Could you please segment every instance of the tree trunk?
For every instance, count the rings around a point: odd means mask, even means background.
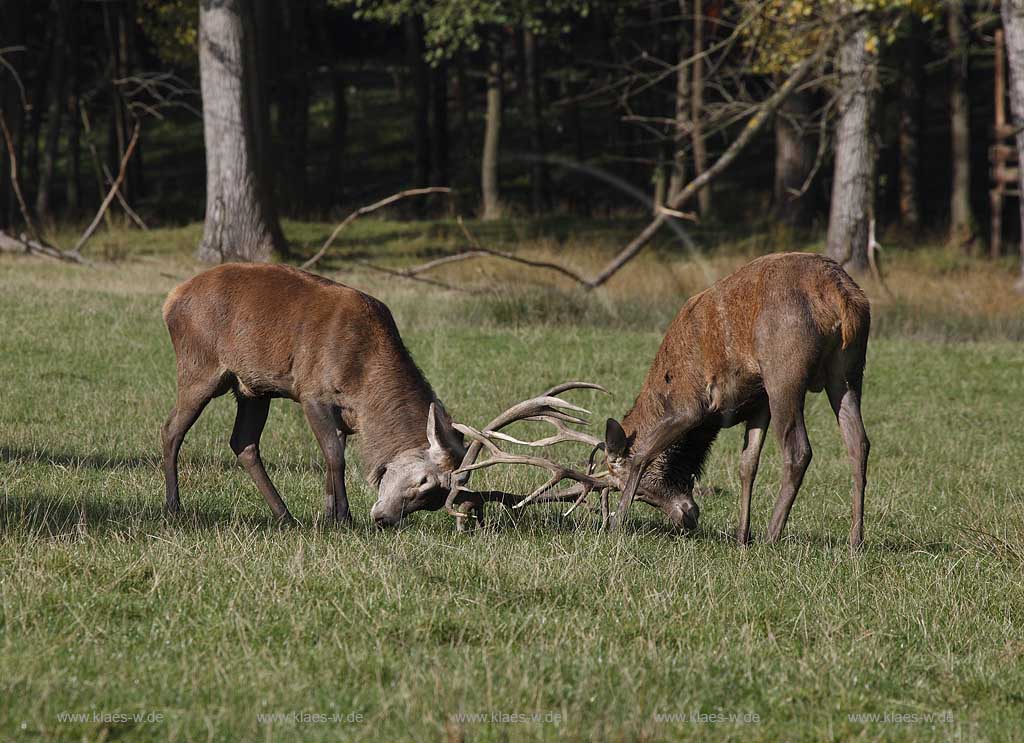
[[[103,3],[103,19],[109,57],[107,79],[108,92],[110,96],[110,110],[108,124],[107,147],[107,166],[111,173],[118,173],[121,157],[127,145],[125,122],[124,102],[114,81],[125,77],[126,71],[123,64],[122,49],[121,17],[123,9],[120,3]],[[126,178],[121,190],[122,194],[131,195],[134,185],[131,178]]]
[[[675,124],[672,148],[672,167],[668,190],[669,200],[686,185],[686,149],[685,144],[687,137],[693,135],[690,114],[692,109],[690,83],[692,71],[689,65],[684,64],[690,57],[690,46],[687,41],[685,33],[680,33],[678,56],[679,67],[676,73],[674,118]],[[680,9],[685,18],[687,10],[688,0],[680,0]]]
[[[275,250],[283,250],[284,244],[264,169],[260,164],[260,154],[265,151],[265,122],[260,122],[263,103],[255,80],[256,68],[255,30],[251,4],[245,0],[200,0],[199,46],[200,75],[207,171],[207,201],[203,236],[197,256],[205,261],[245,260],[266,261]]]
[[[1004,28],[1009,72],[1008,78],[1011,108],[1011,124],[1016,133],[1016,144],[1019,156],[1024,154],[1024,0],[1003,0],[1001,11]],[[1024,198],[1018,200],[1019,217],[1021,225],[1021,276],[1017,285],[1018,291],[1024,291]],[[1018,188],[1024,194],[1024,166],[1018,170]]]
[[[529,139],[532,159],[530,180],[531,188],[531,207],[534,214],[543,213],[549,206],[549,181],[544,138],[544,131],[542,115],[543,105],[540,65],[538,58],[538,47],[536,35],[528,28],[523,32],[523,57],[526,82],[526,96],[529,125]]]
[[[703,105],[704,71],[705,60],[700,57],[704,53],[703,34],[704,21],[702,0],[694,0],[694,29],[693,52],[695,59],[693,66],[693,80],[691,98],[691,111],[694,169],[694,177],[698,177],[707,169],[707,151],[702,127]],[[698,192],[698,205],[701,216],[706,218],[711,208],[711,195],[710,186],[706,186]],[[685,15],[685,0],[680,0],[680,7]]]
[[[344,72],[337,63],[332,70],[331,84],[333,105],[331,137],[331,144],[328,162],[328,183],[329,199],[332,206],[344,200],[344,175],[343,163],[346,145],[348,124],[347,87]]]
[[[925,83],[924,61],[925,53],[924,26],[918,18],[912,16],[910,29],[906,38],[899,85],[900,95],[898,134],[899,158],[899,212],[901,225],[914,233],[920,229],[920,193],[919,184],[921,123],[923,111],[923,91]]]
[[[404,26],[408,64],[413,77],[414,107],[412,125],[415,157],[413,175],[413,187],[423,187],[429,185],[430,166],[429,117],[430,108],[428,67],[424,58],[423,21],[419,15],[407,15],[404,20]]]
[[[775,146],[775,163],[773,197],[775,214],[781,220],[794,225],[806,225],[813,215],[814,199],[809,192],[799,193],[814,166],[816,153],[813,138],[807,134],[814,102],[808,91],[795,91],[780,106],[774,120]]]
[[[282,3],[278,6],[281,20],[280,37],[281,52],[279,59],[282,74],[278,77],[277,104],[277,133],[282,180],[279,184],[280,201],[283,210],[295,216],[306,204],[307,181],[306,177],[309,128],[310,80],[309,20],[307,14],[307,2]]]
[[[81,207],[80,179],[81,175],[81,149],[80,145],[81,129],[81,124],[78,92],[74,91],[68,96],[67,109],[70,129],[67,144],[68,164],[66,186],[66,213],[71,217],[75,216]]]
[[[877,88],[877,54],[865,48],[870,34],[868,26],[862,26],[847,36],[840,47],[838,64],[839,86],[839,118],[835,136],[835,162],[826,253],[840,264],[854,271],[864,271],[867,267],[867,249],[870,215],[872,211],[871,197],[875,168],[874,153],[871,140],[872,111]]]
[[[118,16],[118,59],[120,63],[119,78],[126,78],[136,73],[139,69],[136,30],[136,12],[134,0],[124,0],[120,5]],[[144,192],[144,175],[143,160],[144,143],[141,135],[127,167],[124,193],[130,193],[137,200]],[[116,174],[133,127],[134,114],[129,111],[120,95],[119,102],[122,106],[123,122],[122,126],[123,140],[118,156],[112,164],[112,173]]]
[[[32,184],[38,184],[39,176],[39,140],[43,117],[43,112],[47,106],[47,96],[54,93],[47,88],[50,77],[44,71],[44,63],[40,62],[38,72],[28,98],[29,109],[21,133],[22,137],[18,144],[19,179],[22,191],[28,193]],[[47,23],[45,27],[45,39],[42,45],[39,60],[49,60],[56,51],[54,42],[55,24]],[[23,44],[25,39],[17,39],[16,44]]]
[[[449,186],[448,155],[449,136],[448,131],[448,71],[446,62],[439,62],[431,71],[431,95],[432,107],[430,138],[431,147],[430,160],[431,168],[430,185],[441,186]]]
[[[67,90],[67,39],[70,22],[71,8],[71,0],[53,0],[52,7],[55,32],[54,43],[49,74],[48,90],[50,94],[47,106],[46,125],[46,135],[36,194],[35,208],[38,218],[45,224],[52,224],[53,218],[50,203],[52,184],[54,179]]]
[[[485,134],[481,167],[481,180],[483,205],[481,218],[486,221],[500,218],[502,210],[500,201],[498,167],[500,136],[502,121],[502,75],[501,42],[492,40],[490,47],[490,59],[487,77],[487,96]]]
[[[948,0],[948,27],[951,59],[949,100],[950,109],[952,178],[949,240],[953,245],[969,247],[974,228],[970,202],[970,152],[969,103],[967,91],[968,71],[968,45],[964,25],[964,10],[962,0]]]

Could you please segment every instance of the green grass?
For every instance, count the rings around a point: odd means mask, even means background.
[[[380,533],[369,525],[370,493],[355,462],[349,476],[355,527],[323,530],[311,524],[321,499],[323,464],[296,405],[275,401],[262,448],[270,472],[303,527],[281,531],[226,446],[234,409],[229,397],[214,401],[185,442],[182,471],[183,521],[164,522],[157,440],[174,393],[173,355],[158,313],[165,291],[194,267],[160,248],[128,263],[81,269],[24,259],[0,261],[0,740],[37,740],[582,740],[1021,740],[1024,702],[1024,567],[1020,403],[1024,396],[1024,349],[1002,319],[967,327],[930,314],[925,333],[913,308],[878,306],[863,404],[872,446],[864,553],[848,554],[850,472],[831,412],[820,394],[808,399],[808,420],[815,456],[782,544],[739,549],[730,542],[737,517],[739,430],[724,431],[708,466],[700,534],[687,539],[668,534],[659,516],[640,504],[623,536],[600,534],[593,516],[541,506],[515,519],[494,508],[485,531],[460,536],[443,514],[418,514],[400,531]],[[593,297],[591,322],[577,295],[508,290],[498,298],[463,297],[354,276],[392,306],[408,346],[456,418],[480,425],[506,404],[570,377],[601,381],[614,396],[575,395],[599,420],[626,410],[680,298]],[[754,535],[762,537],[779,479],[779,457],[773,439],[765,450],[754,503]],[[849,715],[948,713],[953,722],[855,722]],[[664,721],[659,715],[758,714],[759,723]],[[61,722],[61,714],[161,715],[152,722]],[[258,714],[341,715],[339,722],[262,722]],[[490,483],[521,489],[529,484],[521,473],[493,473]],[[540,721],[490,722],[490,714],[540,716]],[[462,714],[485,713],[487,722],[458,721]]]

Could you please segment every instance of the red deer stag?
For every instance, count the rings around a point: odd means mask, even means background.
[[[812,254],[789,253],[766,256],[753,261],[688,301],[670,326],[633,407],[620,422],[607,420],[605,445],[610,479],[623,493],[611,525],[620,526],[634,497],[661,510],[677,528],[695,529],[699,513],[692,489],[719,430],[743,422],[746,427],[741,463],[740,519],[737,537],[741,545],[749,542],[751,497],[764,437],[772,420],[783,457],[782,483],[768,530],[768,542],[779,540],[812,455],[804,423],[804,402],[807,391],[826,391],[853,467],[851,547],[859,547],[863,538],[863,507],[869,444],[861,416],[861,393],[870,321],[869,303],[863,292],[843,269],[830,259]]]
[[[461,436],[404,345],[388,307],[371,296],[329,280],[290,267],[232,263],[205,271],[172,290],[162,309],[177,357],[177,402],[162,430],[167,510],[173,514],[180,511],[177,461],[183,438],[211,399],[233,390],[238,408],[229,444],[280,522],[294,521],[263,465],[258,447],[272,398],[285,397],[300,403],[327,462],[325,513],[327,519],[346,523],[351,519],[345,483],[346,438],[357,433],[367,479],[379,492],[370,515],[380,527],[397,524],[407,513],[422,510],[473,506],[482,511],[483,501],[517,504],[522,498],[502,492],[475,493],[463,487],[468,475],[452,477],[468,452]],[[585,422],[574,414],[587,412],[556,397],[572,389],[602,389],[586,382],[567,382],[512,408],[514,414],[538,420]],[[488,429],[500,429],[520,418],[506,416],[495,420]]]

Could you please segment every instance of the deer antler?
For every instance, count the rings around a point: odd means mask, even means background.
[[[471,440],[460,467],[454,470],[451,489],[444,509],[458,519],[473,515],[454,508],[456,502],[474,502],[479,506],[488,501],[496,501],[517,509],[532,503],[563,502],[574,501],[568,513],[575,509],[595,490],[603,492],[614,487],[606,478],[606,473],[595,473],[594,453],[604,444],[600,439],[572,428],[565,424],[586,425],[589,411],[559,398],[560,394],[573,389],[594,389],[607,393],[606,389],[597,384],[572,381],[553,387],[540,396],[517,403],[495,418],[482,431],[459,423],[454,427]],[[545,483],[525,496],[493,491],[473,491],[464,487],[471,472],[500,464],[523,464],[548,470],[549,476]],[[543,448],[557,443],[574,442],[593,447],[585,473],[540,456],[511,454],[498,447],[498,440],[534,448]],[[527,442],[499,431],[517,421],[546,422],[556,430],[553,435]],[[552,489],[566,479],[575,481],[575,485],[559,490]],[[490,456],[481,462],[476,460],[485,449]]]

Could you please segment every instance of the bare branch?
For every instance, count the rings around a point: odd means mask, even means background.
[[[100,206],[93,220],[79,238],[71,252],[75,255],[80,255],[82,248],[94,234],[125,178],[129,161],[137,145],[141,129],[140,121],[136,121],[133,132],[121,161],[118,175]]]
[[[33,223],[21,190],[18,175],[18,168],[17,157],[11,135],[3,112],[0,110],[0,122],[10,162],[10,174],[12,185],[22,216],[31,235],[37,242],[43,243]]]
[[[590,282],[583,276],[570,269],[556,263],[527,259],[507,252],[485,247],[470,232],[460,215],[458,223],[465,236],[476,252],[532,267],[552,270],[563,275],[584,286],[588,286]]]
[[[362,207],[353,212],[335,227],[318,252],[300,266],[303,270],[307,270],[322,259],[339,233],[358,218],[394,203],[407,197],[435,193],[451,194],[451,189],[447,187],[427,187],[406,190],[392,195],[370,205]]]
[[[819,61],[828,45],[822,44],[817,51],[802,62],[777,91],[760,105],[737,138],[713,165],[671,197],[667,206],[671,209],[677,209],[729,166],[765,124],[773,113]],[[662,210],[595,278],[587,282],[588,288],[597,288],[605,283],[644,248],[665,222],[668,215]]]

